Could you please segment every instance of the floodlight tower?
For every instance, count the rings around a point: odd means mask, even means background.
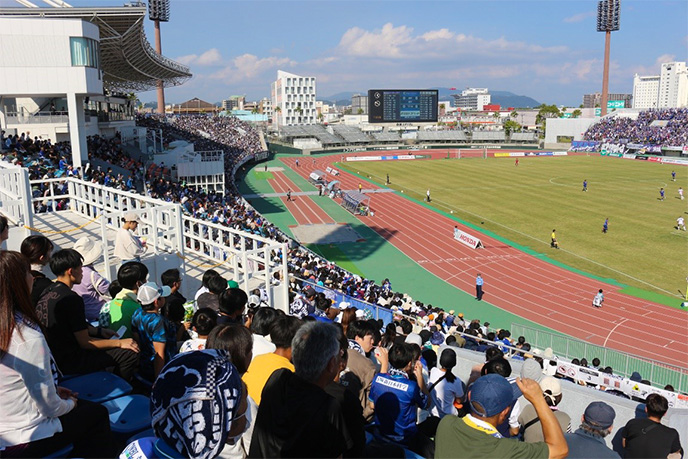
[[[601,115],[604,116],[607,114],[609,71],[610,42],[611,32],[620,30],[620,6],[621,0],[603,0],[598,2],[597,27],[597,32],[605,32],[605,55],[604,60],[603,83],[601,106]]]
[[[160,22],[169,22],[170,0],[149,0],[149,19],[155,22],[155,36],[156,52],[160,55],[162,55],[161,37],[160,26]],[[158,80],[157,85],[157,111],[160,115],[165,113],[165,102],[163,80]]]

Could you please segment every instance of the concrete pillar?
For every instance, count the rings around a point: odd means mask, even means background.
[[[83,163],[88,162],[88,153],[87,140],[85,130],[85,114],[83,106],[84,96],[79,95],[72,93],[67,93],[67,98],[70,140],[72,149],[72,159],[74,169],[81,167],[83,172]]]

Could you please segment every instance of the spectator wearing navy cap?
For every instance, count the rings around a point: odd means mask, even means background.
[[[565,437],[569,447],[569,458],[617,458],[620,456],[612,450],[606,445],[605,438],[611,433],[615,416],[615,412],[613,408],[600,400],[589,404],[585,410],[581,420],[580,427],[573,433],[566,434]]]
[[[504,439],[495,428],[507,419],[514,397],[511,386],[505,378],[496,374],[489,374],[479,378],[468,390],[468,399],[471,413],[462,418],[446,415],[439,424],[436,437],[435,458],[511,457],[548,458],[565,458],[568,451],[567,444],[560,426],[546,402],[541,389],[536,381],[517,378],[516,383],[528,401],[532,403],[541,421],[545,442],[527,443]]]

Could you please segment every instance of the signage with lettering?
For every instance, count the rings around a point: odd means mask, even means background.
[[[484,248],[483,244],[479,238],[472,236],[455,226],[454,229],[454,238],[463,244],[473,248],[473,249]]]

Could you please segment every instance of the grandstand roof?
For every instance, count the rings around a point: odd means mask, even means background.
[[[99,8],[0,8],[0,16],[9,17],[22,17],[56,19],[61,18],[81,19],[97,25],[100,31],[100,62],[104,77],[104,87],[114,92],[145,91],[155,89],[160,79],[165,87],[177,86],[183,83],[192,76],[189,68],[156,53],[146,38],[143,26],[147,10],[146,5],[140,6],[109,7]]]

